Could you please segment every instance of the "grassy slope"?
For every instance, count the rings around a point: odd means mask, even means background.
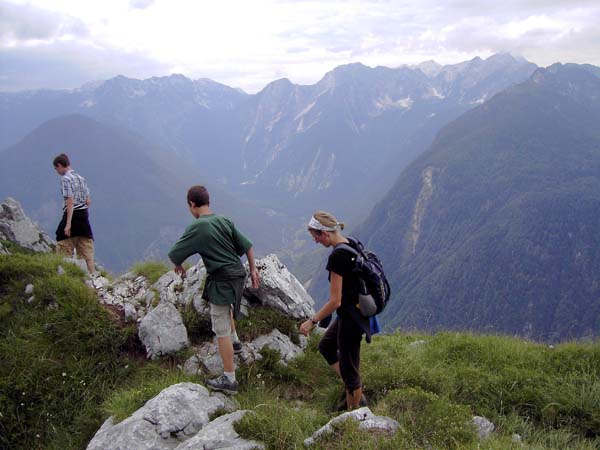
[[[452,333],[431,336],[400,334],[375,337],[373,344],[363,346],[362,372],[365,389],[374,412],[394,417],[403,425],[395,437],[360,434],[352,423],[341,426],[336,434],[317,444],[316,449],[366,449],[434,448],[531,449],[600,449],[600,343],[569,343],[552,348],[512,338]],[[51,255],[0,255],[0,381],[0,448],[82,449],[109,414],[123,419],[165,387],[184,380],[203,383],[202,377],[182,374],[180,366],[190,352],[149,364],[136,351],[133,327],[121,324],[96,302],[95,295],[83,283],[82,273]],[[243,387],[238,397],[242,407],[257,411],[237,425],[240,434],[263,441],[272,449],[302,448],[302,441],[336,414],[334,410],[343,388],[317,352],[317,340],[313,338],[305,355],[286,368],[278,364],[273,352],[265,350],[263,362],[237,370]],[[291,323],[266,311],[259,311],[240,325],[240,335],[248,339],[267,324],[276,321],[294,338]],[[473,414],[485,415],[499,427],[493,438],[480,445],[467,422]],[[28,283],[33,283],[35,300],[30,304],[23,290]],[[513,432],[523,436],[524,446],[510,442]],[[197,336],[202,337],[205,324],[189,319],[189,323],[198,323]],[[67,276],[56,275],[59,263],[68,271]],[[408,344],[421,338],[427,343],[413,348]]]

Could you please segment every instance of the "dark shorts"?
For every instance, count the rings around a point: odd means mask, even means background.
[[[319,343],[319,351],[330,365],[339,362],[341,376],[343,380],[347,391],[352,392],[362,386],[359,369],[360,369],[360,347],[363,333],[363,329],[353,320],[350,317],[344,318],[337,317],[332,323]]]
[[[84,209],[80,210],[74,210],[71,223],[71,236],[66,236],[64,233],[64,229],[66,225],[67,214],[64,212],[61,220],[56,230],[56,238],[57,242],[68,239],[71,237],[85,237],[93,240],[93,235],[90,223],[89,222],[88,209]]]

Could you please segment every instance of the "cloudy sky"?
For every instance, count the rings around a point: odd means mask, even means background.
[[[383,65],[391,67],[431,60],[444,64],[456,63],[478,56],[485,58],[495,53],[506,52],[521,56],[541,66],[562,62],[600,64],[600,2],[596,0],[469,0],[344,1],[264,0],[111,0],[93,1],[71,0],[0,0],[0,91],[42,88],[72,88],[89,81],[105,79],[121,74],[132,78],[143,78],[180,73],[192,78],[207,78],[254,93],[275,79],[286,77],[296,84],[314,84],[328,71],[341,64],[359,62],[371,66]]]

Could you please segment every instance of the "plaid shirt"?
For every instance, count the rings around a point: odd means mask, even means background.
[[[66,205],[66,199],[69,197],[73,198],[74,210],[78,210],[87,209],[86,201],[89,196],[89,190],[86,182],[84,178],[71,169],[66,174],[61,177],[61,192],[65,200],[65,204],[63,208],[64,213],[67,209]]]

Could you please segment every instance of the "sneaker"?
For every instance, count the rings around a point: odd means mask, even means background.
[[[233,346],[234,354],[238,354],[242,353],[242,346],[241,342],[237,341],[232,343]]]
[[[217,378],[207,381],[207,387],[213,390],[222,392],[233,395],[238,393],[238,389],[239,385],[237,381],[231,382],[227,376],[223,374]]]

